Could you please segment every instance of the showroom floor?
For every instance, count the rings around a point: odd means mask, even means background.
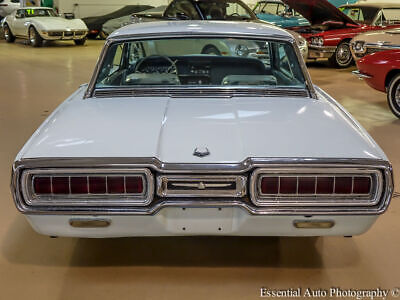
[[[355,288],[393,288],[400,285],[400,198],[394,199],[387,213],[380,218],[370,231],[361,236],[350,238],[337,237],[321,238],[234,238],[220,237],[89,239],[61,238],[53,239],[35,233],[14,206],[9,189],[11,164],[17,152],[50,112],[81,84],[88,81],[102,46],[103,41],[89,41],[85,47],[76,47],[69,43],[52,44],[38,50],[27,46],[21,41],[11,45],[0,40],[0,189],[1,193],[0,222],[0,299],[252,299],[258,299],[261,286],[283,289],[303,287],[327,289],[333,286],[344,289]],[[395,175],[400,168],[400,121],[393,116],[387,107],[385,95],[373,90],[350,74],[351,69],[341,70],[330,69],[324,63],[314,63],[309,66],[313,81],[337,99],[357,118],[384,150],[393,164]],[[400,180],[396,175],[396,190],[400,190]]]

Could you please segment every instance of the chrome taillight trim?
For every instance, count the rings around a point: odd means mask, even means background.
[[[157,177],[157,195],[161,197],[229,197],[240,198],[245,196],[246,194],[247,177],[246,176],[208,175],[162,175]],[[211,187],[213,183],[216,185],[230,184],[234,183],[234,188],[223,188],[211,190],[212,189],[207,189],[207,185]],[[182,188],[170,189],[168,188],[169,184],[183,185],[187,183],[188,188]],[[201,184],[203,184],[204,189],[201,189]],[[195,184],[196,188],[189,188],[194,186]]]
[[[114,157],[67,158],[63,157],[52,157],[50,158],[31,158],[19,160],[14,163],[12,170],[11,190],[17,210],[25,214],[78,215],[95,215],[99,216],[114,215],[153,215],[166,207],[238,207],[254,215],[292,215],[311,216],[342,215],[378,215],[384,213],[388,208],[393,192],[393,177],[392,166],[387,160],[377,159],[330,158],[249,158],[237,163],[206,163],[202,164],[190,163],[165,163],[153,157],[130,158]],[[288,168],[343,168],[348,169],[367,168],[377,170],[382,174],[383,182],[382,197],[376,206],[354,207],[345,206],[339,207],[324,206],[314,207],[256,207],[248,197],[238,198],[221,198],[217,199],[209,198],[161,198],[154,197],[153,201],[147,206],[100,206],[96,207],[90,206],[77,207],[59,206],[30,206],[25,201],[21,189],[21,175],[25,170],[34,169],[57,168],[91,168],[111,169],[116,168],[126,170],[131,170],[141,168],[147,168],[154,174],[211,174],[246,175],[258,168],[267,168],[265,167]]]
[[[381,198],[383,187],[383,180],[381,172],[375,169],[367,168],[318,168],[308,167],[306,168],[260,168],[254,171],[250,180],[250,193],[252,202],[257,206],[286,206],[290,207],[317,206],[373,206],[378,204]],[[263,177],[309,177],[350,177],[365,176],[371,178],[372,189],[369,195],[343,194],[329,194],[325,195],[319,194],[312,194],[286,194],[270,195],[261,193],[261,181]]]
[[[124,169],[108,169],[97,168],[93,169],[87,168],[78,169],[72,168],[42,168],[38,169],[29,169],[22,172],[21,177],[21,186],[22,194],[27,205],[32,206],[68,206],[72,207],[81,206],[113,206],[117,205],[124,206],[146,206],[152,202],[154,191],[154,181],[152,173],[148,169],[142,168],[138,168],[130,170]],[[48,195],[39,195],[35,194],[33,186],[33,178],[36,176],[61,177],[72,177],[77,176],[81,177],[90,176],[105,176],[106,178],[116,176],[139,176],[143,178],[144,188],[142,194],[116,194],[107,192],[104,194],[81,194],[59,195],[54,194]]]

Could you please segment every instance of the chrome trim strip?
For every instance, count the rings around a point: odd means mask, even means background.
[[[154,181],[152,173],[147,169],[139,169],[137,168],[129,170],[125,169],[93,169],[75,168],[69,169],[63,168],[57,169],[47,168],[41,169],[32,169],[24,170],[21,174],[21,180],[22,194],[27,205],[32,206],[69,206],[73,207],[80,206],[146,206],[150,204],[153,198],[154,190]],[[139,195],[119,194],[111,194],[107,192],[104,194],[88,194],[80,195],[76,194],[70,195],[53,195],[47,196],[43,195],[39,196],[34,193],[33,182],[32,178],[38,175],[57,177],[69,177],[74,175],[83,176],[106,176],[106,178],[113,176],[139,176],[143,177],[144,189],[143,193]]]
[[[266,206],[270,207],[281,206],[295,207],[314,206],[354,206],[374,206],[378,204],[381,198],[383,187],[383,179],[381,173],[377,170],[369,168],[329,168],[329,174],[326,173],[326,169],[317,167],[299,168],[300,167],[284,168],[273,168],[260,168],[254,171],[250,180],[250,189],[251,201],[257,206]],[[374,188],[369,195],[354,195],[356,194],[346,195],[333,194],[325,195],[308,194],[301,195],[297,194],[289,194],[267,195],[261,193],[261,180],[265,177],[305,177],[309,176],[316,177],[332,177],[349,176],[353,177],[358,176],[362,177],[365,175],[371,176],[371,184]]]
[[[157,177],[157,195],[161,197],[187,197],[191,198],[196,197],[228,197],[241,198],[246,195],[247,177],[245,176],[229,176],[225,175],[219,176],[213,175],[163,175]],[[169,184],[175,185],[178,189],[168,189]],[[229,188],[233,182],[235,184],[234,188]],[[207,189],[207,187],[212,188],[221,188],[219,189]],[[187,188],[185,189],[179,189],[179,187]],[[212,182],[210,183],[203,183],[205,182]],[[230,189],[223,189],[227,187]],[[225,181],[228,184],[224,184]]]
[[[94,96],[96,82],[105,58],[107,51],[112,44],[118,42],[126,42],[138,40],[145,40],[157,38],[179,38],[186,37],[191,38],[195,37],[210,38],[216,38],[227,37],[226,34],[208,34],[191,32],[190,34],[184,33],[175,33],[171,32],[162,36],[158,33],[151,34],[131,35],[123,35],[116,37],[112,37],[107,39],[95,67],[94,72],[84,95],[84,99],[90,98]],[[309,73],[297,43],[293,36],[290,37],[282,35],[269,35],[253,34],[250,39],[259,39],[263,40],[267,39],[275,41],[283,41],[291,43],[295,50],[296,55],[304,76],[311,98],[318,99]],[[228,38],[238,38],[249,39],[249,35],[237,34],[231,34]],[[178,87],[174,86],[173,89],[185,89],[185,87]]]
[[[27,214],[46,214],[50,215],[61,214],[66,215],[70,214],[79,215],[153,215],[165,207],[239,207],[254,215],[375,215],[384,213],[389,205],[393,191],[392,167],[388,161],[377,159],[345,159],[303,158],[250,158],[238,163],[210,164],[188,164],[164,163],[155,158],[36,158],[17,161],[13,164],[11,188],[16,207],[21,212]],[[384,182],[381,200],[376,206],[370,207],[298,207],[294,208],[280,207],[256,207],[248,198],[234,199],[193,198],[189,199],[179,199],[175,198],[161,199],[155,198],[149,206],[143,207],[55,207],[44,206],[36,207],[27,205],[21,192],[21,174],[26,169],[49,168],[117,168],[127,169],[140,168],[148,168],[155,172],[166,174],[176,173],[183,174],[244,174],[256,168],[270,167],[285,168],[291,167],[350,168],[373,168],[381,171]]]
[[[304,88],[278,88],[274,87],[270,88],[245,86],[237,87],[211,86],[189,86],[185,85],[184,87],[153,86],[151,87],[145,86],[141,87],[139,86],[132,88],[121,87],[119,88],[104,88],[95,90],[93,94],[93,98],[120,97],[137,97],[160,96],[164,96],[174,98],[194,97],[201,98],[207,98],[211,97],[215,98],[224,97],[222,98],[243,97],[303,97],[310,97],[310,94],[308,90]]]
[[[365,74],[362,73],[358,70],[354,70],[356,71],[352,71],[352,74],[356,76],[361,80],[364,79],[368,79],[372,78],[372,76]]]

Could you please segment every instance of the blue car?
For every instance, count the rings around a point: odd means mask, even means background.
[[[280,27],[285,28],[300,27],[304,26],[308,26],[311,24],[303,16],[296,12],[287,5],[280,0],[260,0],[256,5],[253,10],[259,19],[266,21]]]
[[[337,7],[339,7],[343,5],[349,4],[353,4],[359,0],[328,0],[330,3]]]

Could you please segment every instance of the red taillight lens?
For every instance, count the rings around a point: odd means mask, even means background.
[[[52,190],[53,194],[68,194],[70,193],[69,182],[69,177],[53,177],[52,180]]]
[[[317,186],[316,193],[319,194],[332,194],[334,190],[334,182],[335,178],[333,177],[317,177]]]
[[[283,194],[296,194],[297,192],[297,177],[280,177],[280,193]]]
[[[335,180],[335,194],[351,194],[352,192],[352,177],[336,177]]]
[[[72,177],[71,176],[70,181],[71,194],[87,194],[88,192],[88,178],[86,177]]]
[[[143,193],[143,181],[142,177],[138,176],[132,176],[124,178],[126,179],[126,192],[129,193],[135,193],[139,194]]]
[[[107,190],[106,182],[106,178],[105,176],[103,177],[89,177],[89,193],[94,194],[106,194]]]
[[[279,177],[263,177],[261,181],[261,192],[264,194],[275,194],[279,193]]]
[[[51,177],[34,177],[33,182],[34,189],[36,194],[51,194]]]
[[[301,194],[314,194],[315,192],[316,186],[315,188],[316,178],[314,177],[299,177],[298,182],[298,193]]]
[[[33,179],[33,183],[34,193],[38,195],[90,195],[121,194],[125,195],[134,194],[142,194],[144,191],[144,181],[142,176],[105,176],[35,176]]]
[[[371,179],[368,177],[354,177],[353,193],[356,194],[369,194],[371,189]]]
[[[262,176],[260,184],[260,193],[266,195],[339,195],[369,195],[371,191],[372,182],[371,177],[354,176],[356,177],[348,176],[284,176],[280,177],[274,176]]]
[[[121,176],[117,177],[108,177],[107,179],[108,193],[113,194],[121,194],[125,193],[125,178]]]

